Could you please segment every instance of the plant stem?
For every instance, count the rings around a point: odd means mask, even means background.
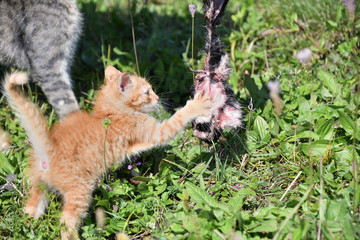
[[[192,62],[192,69],[196,69],[194,67],[194,17],[192,17],[192,58],[191,56]],[[193,80],[195,83],[195,74],[193,71]]]
[[[132,215],[134,214],[135,210],[133,210],[128,217],[124,225],[122,232],[125,233],[126,227],[127,227],[129,222]]]
[[[355,148],[357,131],[358,119],[357,121],[358,105],[359,98],[358,100],[359,91],[357,91],[358,89],[355,90],[355,95],[354,97],[356,106],[355,108],[355,112],[354,116],[355,116],[354,126],[353,141],[353,147],[352,152],[353,164],[352,162],[353,168],[353,178],[354,176],[353,183],[353,216],[355,219],[355,215],[357,208],[357,198],[356,200],[357,193],[358,173],[358,164],[356,156],[356,152]]]
[[[318,225],[317,240],[320,240],[321,238],[321,227],[323,220],[323,205],[322,207],[323,200],[322,202],[323,194],[323,160],[321,157],[320,162],[320,188],[319,205],[319,220]]]
[[[103,149],[104,158],[105,174],[105,181],[107,181],[107,171],[106,156],[106,145],[107,133],[108,127],[109,126],[105,125],[105,131],[104,146],[104,151]]]
[[[313,178],[313,167],[311,147],[312,145],[312,138],[309,138],[309,158],[308,162],[309,168],[309,173],[310,183],[308,184],[312,185],[314,181]],[[308,203],[309,209],[311,209],[311,194],[309,194]]]
[[[103,127],[104,125],[105,130],[104,145],[103,151],[104,157],[105,176],[105,181],[107,181],[107,172],[106,155],[106,142],[107,136],[108,126],[112,124],[111,119],[105,118],[101,123]]]
[[[137,55],[136,42],[134,28],[133,18],[132,16],[131,9],[130,0],[128,0],[128,4],[130,17],[131,24],[132,36],[133,44],[135,59],[136,63],[137,71],[138,76],[140,76],[140,73],[138,59]]]

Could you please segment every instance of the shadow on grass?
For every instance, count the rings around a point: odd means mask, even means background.
[[[148,5],[144,4],[137,9],[133,9],[134,27],[136,39],[136,45],[140,71],[140,75],[145,76],[153,85],[156,91],[165,102],[171,107],[182,105],[189,99],[192,82],[192,73],[184,61],[183,54],[186,50],[191,36],[191,17],[185,18],[174,15],[160,14],[150,10]],[[129,10],[116,7],[108,9],[104,12],[99,12],[95,3],[81,4],[84,20],[83,34],[80,41],[72,70],[76,95],[80,96],[95,86],[96,89],[103,81],[104,65],[111,64],[116,66],[119,70],[136,72],[136,68],[131,30],[131,24]],[[196,28],[194,50],[200,50],[203,45],[200,27]],[[196,26],[202,26],[202,16],[198,15],[196,19]],[[191,58],[191,49],[186,57]]]

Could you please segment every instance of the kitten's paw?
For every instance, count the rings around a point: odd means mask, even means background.
[[[34,217],[35,215],[36,207],[32,206],[26,206],[24,209],[24,213],[29,215],[29,217]]]
[[[16,72],[11,74],[7,77],[7,82],[12,85],[22,85],[27,83],[28,81],[28,75],[26,73],[20,72]]]
[[[201,92],[202,93],[197,93],[194,97],[194,101],[196,109],[198,116],[209,117],[211,116],[212,112],[213,103],[211,98],[207,93]]]
[[[196,93],[194,97],[194,101],[200,102],[204,102],[211,101],[211,99],[210,95],[206,94],[208,93],[203,92],[200,92]]]

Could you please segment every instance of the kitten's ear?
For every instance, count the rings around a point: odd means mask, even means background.
[[[108,66],[105,71],[105,74],[106,84],[113,82],[119,79],[121,74],[121,72],[114,67],[112,66]]]
[[[118,86],[121,93],[122,91],[122,93],[131,88],[132,88],[133,85],[131,77],[129,73],[127,72],[123,72],[121,76],[118,81]]]

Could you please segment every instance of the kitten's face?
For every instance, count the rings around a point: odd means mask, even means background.
[[[143,78],[135,76],[130,76],[132,84],[133,83],[135,83],[132,88],[129,92],[127,98],[128,103],[135,109],[142,112],[147,113],[153,112],[156,108],[159,99],[158,97],[153,90],[151,85]]]
[[[110,65],[105,71],[106,84],[106,88],[109,88],[109,95],[113,103],[115,103],[115,106],[123,106],[124,103],[135,110],[145,113],[149,113],[155,110],[159,99],[157,95],[154,92],[150,84],[143,78],[136,76],[130,75],[128,72],[122,73]]]

